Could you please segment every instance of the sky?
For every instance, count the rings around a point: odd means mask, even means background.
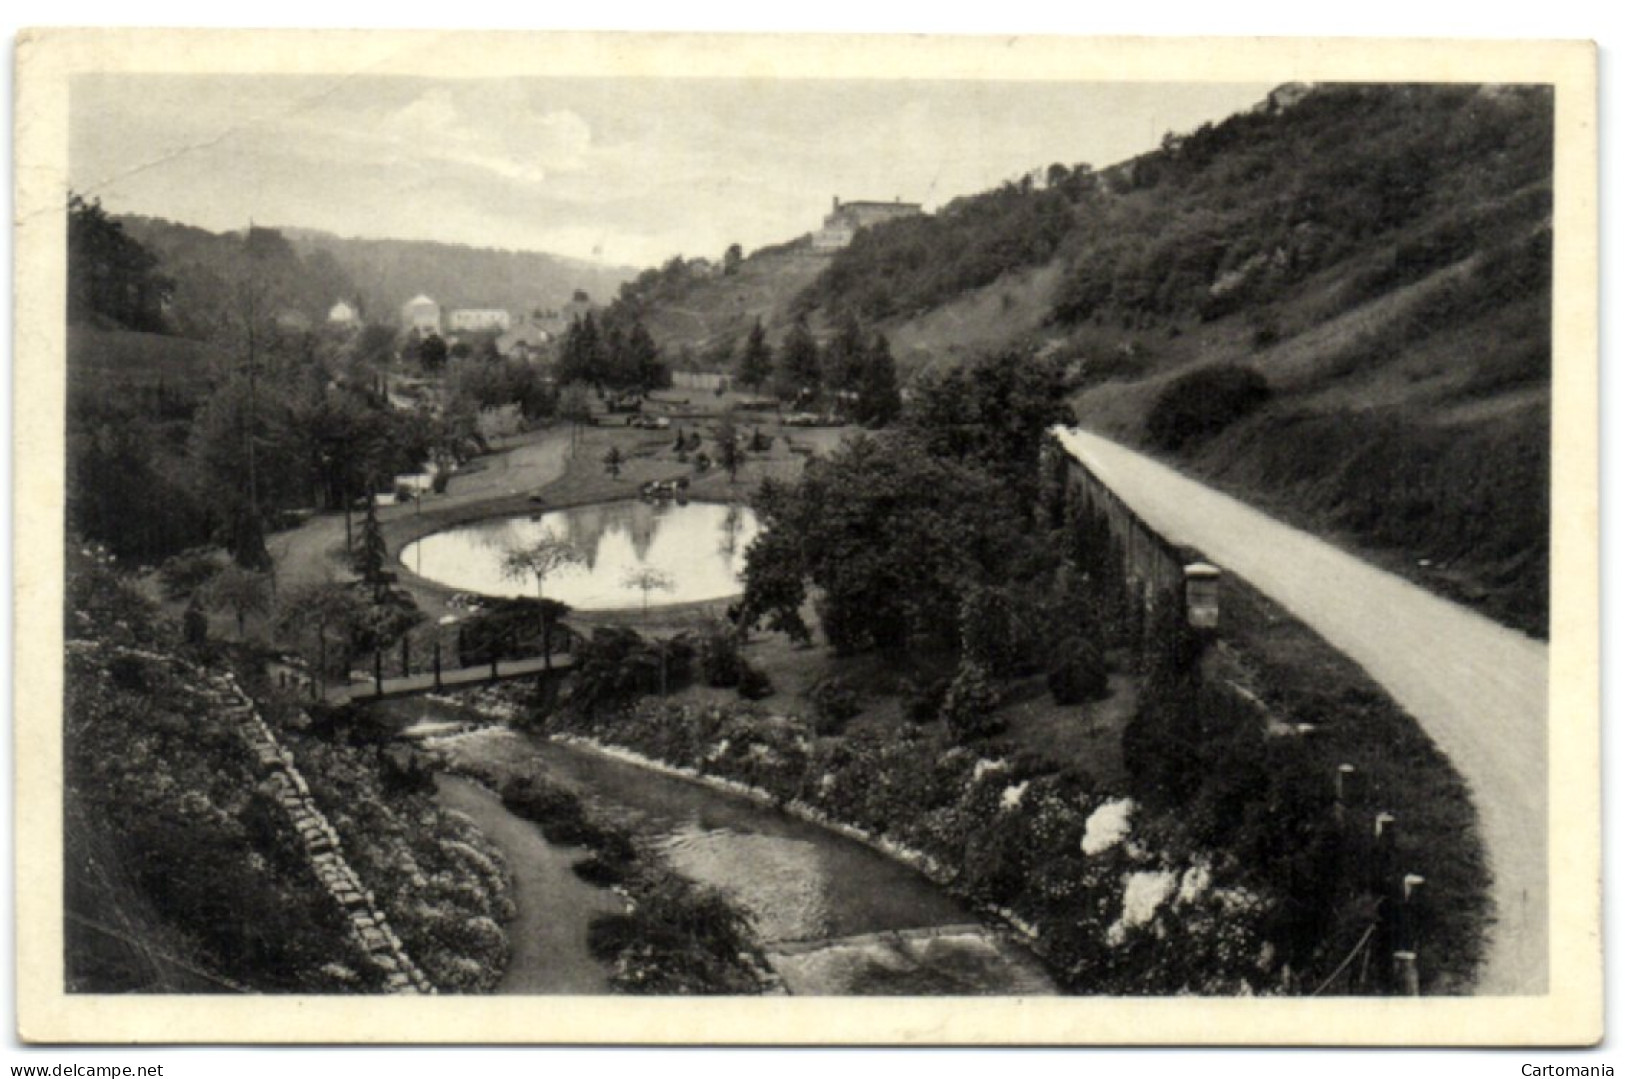
[[[555,253],[617,265],[650,266],[676,255],[716,258],[735,241],[749,250],[816,230],[834,198],[920,201],[928,210],[1054,162],[1104,167],[1156,146],[1166,131],[1185,131],[1255,105],[1271,85],[876,80],[519,78],[457,79],[148,74],[80,76],[71,87],[70,185],[112,211],[154,215],[218,231],[255,224],[317,228],[345,235],[430,240]]]

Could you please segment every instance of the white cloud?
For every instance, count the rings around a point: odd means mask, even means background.
[[[886,81],[467,79],[431,81],[369,77],[120,76],[93,77],[74,86],[71,164],[75,186],[106,197],[111,210],[150,213],[211,228],[238,227],[250,218],[359,234],[531,248],[649,266],[677,253],[715,257],[732,241],[751,249],[815,230],[831,198],[901,198],[935,205],[1055,160],[1103,163],[1153,143],[1163,130],[1220,111],[1212,90],[1083,83],[1064,85]]]
[[[378,136],[394,145],[399,153],[485,171],[510,181],[541,183],[555,173],[578,172],[587,167],[593,146],[593,131],[587,120],[569,108],[536,112],[521,90],[504,83],[478,83],[454,88],[434,87],[386,116],[376,129]]]

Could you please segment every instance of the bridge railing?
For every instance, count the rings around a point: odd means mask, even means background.
[[[552,622],[545,637],[540,626],[525,627],[510,620],[504,625],[489,625],[474,616],[466,619],[415,626],[390,644],[353,656],[346,678],[335,679],[331,670],[325,678],[311,676],[309,670],[279,663],[276,678],[284,689],[306,693],[312,701],[384,695],[388,681],[426,679],[426,688],[442,689],[446,674],[487,667],[490,679],[500,678],[506,665],[543,658],[544,662],[573,653],[577,633],[561,621]]]

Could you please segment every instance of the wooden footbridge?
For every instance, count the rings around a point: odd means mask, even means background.
[[[476,666],[434,670],[385,678],[377,672],[371,681],[327,687],[324,699],[328,704],[364,703],[436,692],[465,689],[498,682],[553,673],[561,674],[573,666],[573,658],[567,653],[547,658],[541,657],[501,660]]]

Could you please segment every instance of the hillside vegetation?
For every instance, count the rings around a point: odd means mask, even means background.
[[[1335,539],[1515,627],[1544,636],[1547,610],[1551,280],[1552,96],[1542,87],[1328,85],[1282,88],[1250,112],[1166,138],[1158,150],[1106,169],[1055,163],[1044,174],[951,202],[934,214],[865,228],[806,281],[760,272],[747,258],[733,277],[665,281],[640,295],[640,313],[661,343],[741,336],[758,314],[778,347],[798,316],[822,338],[853,316],[888,338],[904,378],[992,353],[1044,352],[1069,361],[1079,422],[1158,453],[1288,520]],[[1169,383],[1210,364],[1249,368],[1264,380],[1254,405],[1220,417],[1188,416],[1196,437],[1153,439],[1150,422]],[[753,282],[747,305],[727,289],[733,280]],[[726,339],[714,351],[719,368],[734,354]]]
[[[74,992],[377,992],[390,969],[373,961],[342,905],[322,883],[305,826],[295,827],[252,744],[214,687],[233,664],[228,649],[182,641],[102,551],[69,544],[64,721],[65,984]],[[393,767],[387,751],[358,726],[314,725],[243,664],[238,673],[333,828],[338,848],[424,973],[443,991],[489,990],[506,963],[509,945],[499,923],[511,915],[506,868],[499,855],[466,821],[437,807],[427,775],[409,765]]]
[[[788,329],[791,319],[788,301],[810,285],[828,265],[828,256],[814,254],[805,240],[758,251],[734,264],[717,265],[703,259],[687,261],[675,257],[660,268],[647,270],[622,286],[611,314],[626,321],[641,319],[660,346],[673,358],[684,357],[716,367],[727,367],[757,320],[778,337]]]
[[[299,270],[289,274],[281,292],[289,307],[319,323],[338,299],[359,302],[367,318],[392,324],[402,303],[423,292],[447,309],[458,307],[503,308],[518,314],[563,306],[577,288],[606,299],[636,271],[629,267],[607,266],[540,252],[510,251],[422,241],[351,238],[314,230],[250,228],[249,232],[216,232],[155,218],[128,216],[117,219],[129,236],[154,256],[174,283],[174,308],[186,315],[175,328],[185,335],[202,336],[210,329],[209,313],[227,305],[243,250],[261,239],[260,253]]]

